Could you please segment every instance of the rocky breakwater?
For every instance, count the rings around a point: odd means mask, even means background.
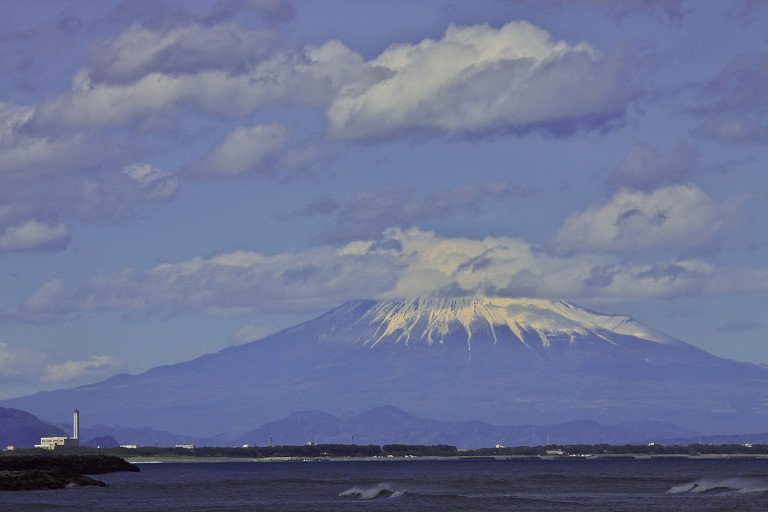
[[[138,467],[119,457],[103,455],[9,455],[0,457],[0,490],[18,490],[57,489],[76,486],[105,486],[104,483],[84,475],[102,474],[119,471],[139,471]]]

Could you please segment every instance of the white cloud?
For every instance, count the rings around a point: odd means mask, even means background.
[[[584,211],[575,213],[567,217],[547,248],[554,254],[562,256],[578,253],[629,253],[654,248],[697,249],[717,240],[735,220],[735,208],[740,199],[735,198],[719,203],[710,198],[700,189],[693,184],[668,186],[649,192],[624,189],[617,192],[610,200],[597,202]]]
[[[223,23],[208,25],[192,23],[184,25],[177,25],[161,30],[141,25],[134,25],[114,39],[95,47],[91,52],[86,68],[88,76],[96,82],[119,84],[127,84],[154,73],[165,75],[192,74],[204,70],[224,70],[241,68],[248,63],[256,62],[265,57],[275,42],[275,36],[270,30],[254,31],[246,29],[235,23]]]
[[[81,174],[87,173],[100,165],[104,161],[115,157],[118,152],[114,144],[105,143],[104,139],[96,134],[68,131],[57,135],[49,133],[37,133],[29,129],[29,124],[34,117],[35,108],[4,103],[0,102],[0,197],[4,196],[3,191],[12,188],[18,190],[18,184],[25,184],[31,180],[71,174],[73,168],[77,168]]]
[[[353,84],[343,90],[330,106],[326,114],[331,137],[339,139],[365,139],[392,138],[404,132],[414,131],[480,135],[489,133],[542,128],[554,133],[570,132],[580,127],[605,126],[608,120],[621,116],[630,98],[623,82],[624,65],[620,56],[603,54],[584,42],[575,45],[553,40],[549,33],[524,21],[516,21],[495,29],[487,25],[467,27],[450,26],[442,39],[392,45],[368,65],[387,71],[383,79],[369,85]]]
[[[67,130],[58,136],[52,133],[36,134],[28,124],[33,115],[33,109],[0,103],[0,251],[39,250],[55,250],[65,248],[69,241],[69,229],[65,223],[72,218],[94,220],[117,220],[125,217],[137,203],[166,200],[174,195],[178,187],[178,178],[174,175],[145,163],[124,164],[124,151],[117,142],[106,139],[102,134]]]
[[[689,174],[696,159],[696,149],[685,143],[680,143],[661,155],[648,144],[636,144],[628,153],[618,168],[609,179],[609,184],[614,188],[629,187],[644,190],[649,190],[665,184],[678,183]]]
[[[419,201],[410,201],[410,193],[400,190],[360,192],[341,208],[335,223],[321,234],[322,240],[334,242],[359,238],[377,238],[387,227],[410,227],[424,220],[464,212],[471,214],[481,211],[490,200],[501,201],[515,194],[523,194],[519,188],[507,180],[471,184],[451,190],[447,189],[432,194]]]
[[[70,91],[63,95],[39,104],[32,121],[37,128],[52,129],[70,127],[81,128],[130,124],[138,119],[148,118],[165,125],[181,106],[193,106],[204,113],[240,117],[268,104],[285,103],[315,106],[324,106],[334,97],[340,88],[352,82],[364,81],[364,75],[376,72],[365,68],[361,57],[338,41],[331,40],[318,47],[309,45],[297,50],[279,50],[256,62],[245,61],[222,68],[215,59],[194,61],[194,54],[190,55],[191,63],[177,72],[171,72],[161,65],[143,61],[131,67],[132,80],[125,83],[102,81],[87,68],[79,71],[73,79]]]
[[[291,20],[295,15],[295,13],[290,0],[218,0],[214,6],[209,18],[214,19],[227,19],[236,16],[237,14],[248,10],[257,12],[264,16],[267,20],[275,22],[283,22]]]
[[[48,250],[66,247],[69,243],[70,239],[68,230],[66,226],[62,224],[57,224],[53,225],[32,219],[20,225],[12,226],[7,227],[0,235],[0,252],[11,251]]]
[[[178,178],[173,174],[145,163],[135,163],[123,168],[123,174],[130,178],[130,182],[133,188],[141,191],[142,195],[148,200],[164,200],[169,198],[174,195],[178,188]]]
[[[273,170],[274,160],[283,148],[290,135],[289,130],[282,125],[258,125],[250,127],[239,127],[228,134],[224,141],[215,147],[200,163],[190,166],[190,172],[194,175],[200,177],[235,176],[253,172],[267,173]]]
[[[750,52],[739,55],[731,60],[720,73],[703,86],[702,89],[709,101],[693,109],[693,112],[705,116],[707,120],[694,131],[704,137],[730,143],[762,143],[768,140],[768,74],[768,53]]]
[[[169,28],[134,27],[96,50],[88,65],[78,72],[68,93],[40,104],[35,114],[36,127],[119,125],[154,117],[166,122],[181,106],[192,106],[203,112],[238,117],[275,102],[325,108],[329,137],[339,139],[382,139],[412,132],[482,135],[495,132],[526,131],[540,128],[558,135],[580,129],[605,128],[610,121],[620,118],[634,93],[625,85],[625,57],[617,53],[604,54],[585,43],[572,44],[553,40],[549,33],[522,20],[495,29],[485,24],[467,27],[450,26],[442,39],[392,45],[369,63],[337,40],[292,51],[258,44],[265,35],[230,24],[192,24]]]
[[[341,247],[322,246],[295,253],[268,255],[242,251],[158,266],[148,271],[133,270],[96,276],[71,294],[58,295],[57,285],[45,284],[28,302],[37,308],[27,306],[5,311],[5,318],[31,320],[74,313],[103,311],[192,312],[214,315],[235,315],[271,312],[296,313],[321,312],[348,300],[432,294],[452,295],[473,294],[583,298],[647,299],[709,294],[768,293],[768,268],[748,270],[720,268],[699,259],[681,259],[649,263],[626,260],[619,262],[610,256],[598,254],[576,254],[565,257],[545,253],[526,241],[508,237],[490,237],[480,240],[441,237],[433,233],[412,228],[387,230],[382,239],[351,242]]]
[[[27,348],[17,347],[7,342],[0,342],[0,382],[7,386],[11,386],[26,383],[44,383],[58,385],[75,385],[106,377],[125,367],[119,359],[109,356],[97,355],[83,361],[67,360],[61,361],[49,355],[37,353]]]
[[[671,21],[675,21],[680,22],[683,18],[687,11],[684,6],[684,0],[589,0],[592,4],[620,17],[632,15],[647,15],[653,17],[661,15]]]
[[[60,298],[65,285],[63,281],[59,279],[52,279],[41,286],[24,302],[24,310],[32,312],[47,310],[51,305],[56,303]]]
[[[232,338],[232,342],[237,345],[252,342],[252,341],[261,339],[278,331],[278,328],[271,326],[261,326],[247,325],[238,330]]]
[[[713,119],[707,119],[700,127],[695,130],[695,133],[706,138],[712,139],[727,143],[760,143],[768,141],[768,126],[764,125],[757,121],[747,116],[730,116],[725,118]]]
[[[69,360],[50,364],[46,366],[45,370],[40,379],[43,383],[60,384],[69,383],[86,380],[92,380],[114,374],[121,366],[121,362],[116,358],[102,355],[92,356],[89,360],[81,361],[75,361]]]
[[[35,367],[41,366],[36,358],[26,350],[15,350],[8,343],[0,342],[0,381],[4,381],[19,378],[33,372],[29,372]]]

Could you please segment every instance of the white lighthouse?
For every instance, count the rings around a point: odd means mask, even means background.
[[[74,439],[79,441],[79,410],[75,409],[74,411],[73,424],[73,437]]]

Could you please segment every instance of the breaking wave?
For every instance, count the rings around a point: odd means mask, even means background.
[[[679,485],[673,487],[666,492],[669,494],[679,494],[688,493],[692,494],[723,493],[740,493],[744,494],[753,493],[764,493],[768,492],[768,478],[762,477],[728,477],[726,478],[705,478]]]
[[[386,498],[395,498],[401,496],[406,493],[406,489],[396,489],[393,485],[386,483],[381,483],[370,487],[353,487],[340,493],[339,496],[356,496],[362,500],[368,500]]]

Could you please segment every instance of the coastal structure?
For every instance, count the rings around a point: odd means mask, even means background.
[[[39,448],[51,450],[62,449],[66,449],[79,447],[79,411],[75,409],[73,420],[73,437],[42,437],[39,445],[35,445],[35,448]]]

